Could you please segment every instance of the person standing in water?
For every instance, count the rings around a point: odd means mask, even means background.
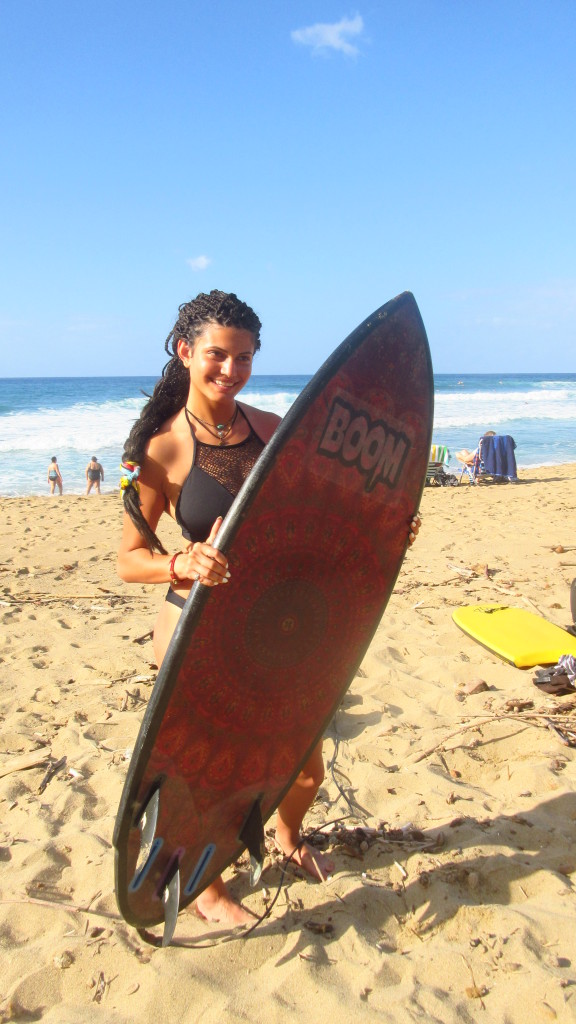
[[[97,493],[100,494],[100,481],[104,481],[104,471],[96,456],[92,456],[91,459],[86,468],[86,478],[87,484],[86,495],[88,495],[93,487],[94,487]]]
[[[128,438],[123,457],[124,527],[118,555],[118,571],[123,581],[170,585],[154,627],[154,653],[160,667],[193,583],[214,587],[229,584],[230,574],[227,557],[213,545],[222,522],[242,484],[281,420],[277,415],[237,402],[237,396],[250,378],[255,353],[259,350],[261,322],[255,312],[234,294],[214,290],[180,306],[179,316],[164,346],[171,358]],[[325,775],[320,741],[278,808],[275,838],[278,849],[312,877],[328,877],[335,867],[331,858],[302,842],[301,825]],[[221,877],[204,889],[195,902],[198,912],[206,919],[232,926],[254,921],[247,909],[232,899]],[[163,512],[168,514],[181,525],[186,548],[174,554],[167,552],[155,532]],[[419,519],[412,522],[412,541],[419,528]]]
[[[63,492],[63,479],[58,464],[56,456],[53,456],[49,465],[47,473],[47,479],[50,489],[50,494],[55,495],[55,488],[58,487],[59,493],[61,496]]]

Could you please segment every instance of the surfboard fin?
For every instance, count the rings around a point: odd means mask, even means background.
[[[253,887],[259,880],[262,872],[265,850],[264,825],[261,810],[261,796],[253,804],[239,834],[239,838],[250,854],[250,883]]]
[[[180,899],[180,872],[178,868],[172,876],[168,884],[163,890],[162,897],[165,919],[162,940],[162,947],[167,947],[171,943],[177,923]]]
[[[141,811],[138,820],[138,825],[140,829],[140,851],[136,871],[136,875],[140,872],[147,861],[150,855],[155,837],[159,811],[159,788],[155,788],[145,805]]]

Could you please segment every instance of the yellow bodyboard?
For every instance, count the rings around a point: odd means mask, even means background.
[[[556,664],[561,656],[567,654],[576,655],[576,638],[560,627],[535,614],[523,609],[495,604],[479,604],[455,609],[452,620],[468,635],[494,653],[520,668]]]

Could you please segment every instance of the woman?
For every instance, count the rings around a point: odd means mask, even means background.
[[[47,473],[47,478],[50,488],[50,494],[54,496],[56,485],[58,488],[60,496],[63,492],[63,480],[59,468],[56,456],[53,456],[49,465]]]
[[[260,322],[254,311],[234,295],[215,290],[179,307],[179,317],[164,347],[171,358],[127,441],[123,462],[126,472],[123,483],[126,512],[118,560],[119,575],[127,582],[171,584],[154,628],[154,652],[160,667],[193,581],[212,587],[229,583],[230,575],[226,556],[213,546],[222,521],[242,483],[277,427],[280,417],[237,402],[236,397],[250,378],[254,354],[260,347]],[[314,877],[326,878],[335,867],[330,858],[301,842],[300,827],[324,777],[321,747],[319,743],[278,809],[276,840],[279,850]],[[250,913],[231,898],[221,878],[202,891],[195,904],[202,917],[234,926],[252,921]],[[184,550],[170,555],[154,533],[163,511],[180,523],[186,543]]]
[[[104,479],[104,471],[102,466],[97,459],[96,456],[92,456],[90,461],[87,466],[85,472],[87,484],[86,495],[89,494],[93,486],[94,486],[97,493],[100,494],[100,481]]]

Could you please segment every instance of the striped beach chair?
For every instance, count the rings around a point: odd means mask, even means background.
[[[433,486],[453,486],[458,484],[458,480],[456,476],[447,472],[447,469],[450,458],[450,451],[446,445],[433,444],[431,448],[430,457],[427,470],[426,479],[426,485]]]

